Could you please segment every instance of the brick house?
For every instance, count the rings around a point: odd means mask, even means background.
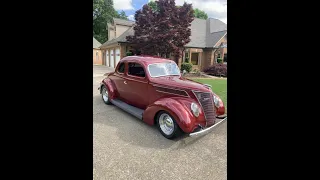
[[[100,44],[93,36],[93,64],[102,65],[103,65],[103,60],[102,53],[99,47],[101,46],[101,42]]]
[[[191,41],[186,45],[184,50],[183,55],[179,60],[179,66],[184,62],[187,57],[192,64],[193,64],[193,68],[201,70],[217,62],[217,58],[222,58],[226,63],[227,59],[227,25],[221,21],[217,19],[210,18],[206,20],[195,18],[191,24]],[[121,58],[125,57],[127,52],[131,50],[130,44],[128,44],[126,40],[126,36],[135,34],[133,28],[135,22],[121,19],[113,18],[113,23],[107,25],[108,31],[108,38],[109,40],[100,46],[102,53],[103,60],[103,64],[111,67],[115,67]],[[169,58],[173,60],[173,57]]]

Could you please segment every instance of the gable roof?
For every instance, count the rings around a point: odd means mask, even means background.
[[[114,24],[118,24],[127,26],[131,26],[136,23],[133,21],[126,20],[117,18],[113,18],[113,20]]]
[[[206,47],[206,20],[202,19],[194,18],[194,20],[192,21],[190,29],[191,29],[191,34],[190,39],[191,41],[187,44],[184,46],[189,47],[199,47],[203,48]]]
[[[134,33],[133,26],[131,27],[118,37],[110,40],[111,41],[108,41],[101,45],[100,48],[103,47],[116,43],[121,42],[127,42],[126,37],[126,36],[133,35],[134,35]]]
[[[226,24],[221,21],[217,19],[211,18],[207,19],[209,20],[209,24],[208,27],[210,28],[209,32],[212,33],[222,31],[227,30],[227,24]]]
[[[222,31],[211,33],[207,36],[206,47],[215,47],[218,42],[227,34],[227,30],[223,30],[225,31]]]
[[[218,19],[210,18],[206,20],[197,18],[194,18],[194,19],[191,24],[191,34],[190,38],[191,40],[187,45],[186,43],[185,47],[211,48],[213,48],[227,33],[227,25]],[[118,37],[109,41],[106,42],[99,48],[104,47],[113,44],[113,43],[126,42],[126,36],[133,35],[134,35],[134,31],[133,29],[134,21],[130,28]],[[125,21],[127,21],[122,19],[114,18],[114,20],[119,21],[117,20]]]
[[[101,43],[99,42],[93,37],[93,48],[99,48],[100,45],[101,47]]]

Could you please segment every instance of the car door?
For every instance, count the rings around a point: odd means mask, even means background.
[[[126,89],[127,87],[125,83],[124,85],[125,78],[124,80],[126,63],[125,62],[121,62],[116,68],[113,78],[112,78],[114,83],[115,83],[116,88],[118,95],[117,93],[117,98],[121,100],[126,102],[124,97],[127,89]]]
[[[125,86],[127,87],[124,94],[124,97],[130,105],[137,107],[141,109],[145,109],[148,105],[148,97],[149,99],[148,92],[148,79],[146,75],[146,71],[143,65],[138,62],[134,61],[130,61],[128,62],[127,63],[127,67],[126,76],[124,76],[125,81],[124,82]]]

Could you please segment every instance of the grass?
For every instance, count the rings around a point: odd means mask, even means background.
[[[226,108],[226,113],[227,111],[227,79],[192,79],[192,80],[205,84],[210,84],[213,92],[217,94],[222,100]]]

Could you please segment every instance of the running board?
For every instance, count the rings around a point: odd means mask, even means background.
[[[111,103],[118,107],[129,113],[138,118],[142,120],[144,110],[137,108],[126,103],[118,99],[110,99]]]

